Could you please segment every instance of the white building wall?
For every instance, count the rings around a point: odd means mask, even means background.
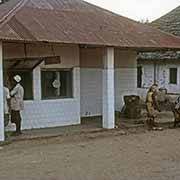
[[[124,103],[123,97],[126,95],[137,95],[137,65],[136,56],[137,56],[136,52],[132,51],[126,51],[116,50],[115,57],[115,103],[116,111],[121,111],[123,107]]]
[[[85,49],[81,49],[80,58],[81,59],[80,64],[81,67],[80,74],[81,99],[81,115],[82,117],[91,116],[98,116],[102,115],[102,58],[103,56],[102,51],[100,48],[94,49],[87,49],[83,48]]]
[[[23,111],[22,112],[22,120],[23,118],[22,124],[22,128],[25,129],[40,128],[51,127],[62,126],[66,125],[79,124],[80,122],[79,115],[79,100],[77,99],[61,99],[59,100],[47,100],[27,101],[25,103],[25,107]]]
[[[136,76],[137,70],[134,68],[119,68],[115,70],[115,106],[117,111],[121,111],[123,107],[124,103],[124,96],[129,95],[137,95],[137,89]]]
[[[101,49],[82,49],[81,52],[81,116],[93,116],[102,115],[102,70],[103,66],[102,65],[102,61],[103,55]],[[115,107],[118,112],[122,109],[124,103],[123,98],[124,95],[130,95],[134,94],[137,95],[137,71],[136,52],[130,51],[122,51],[116,49],[115,52],[115,89]]]
[[[159,76],[158,83],[160,87],[163,87],[167,89],[169,93],[180,93],[180,65],[178,64],[166,64],[164,65],[159,65],[159,73],[158,71]],[[169,81],[169,69],[171,68],[177,68],[177,84],[170,84]]]
[[[25,129],[40,128],[51,127],[62,126],[67,125],[80,124],[80,79],[79,56],[79,47],[74,45],[67,45],[69,46],[61,45],[54,45],[54,54],[51,54],[49,48],[43,48],[42,49],[40,45],[40,52],[35,45],[35,50],[32,46],[28,46],[28,50],[27,52],[29,56],[34,57],[50,55],[61,55],[61,64],[57,65],[50,65],[46,66],[42,64],[35,68],[33,72],[33,90],[34,100],[30,101],[25,101],[25,106],[22,112],[22,128]],[[41,95],[41,68],[73,68],[73,98],[63,99],[46,100],[42,100]],[[5,54],[5,58],[10,58],[14,56],[19,57],[23,57],[23,51],[18,51],[14,52],[14,48],[21,49],[22,45],[14,44],[9,46],[6,45],[4,49]]]
[[[102,115],[102,69],[94,68],[81,68],[81,108],[81,116],[85,117],[86,116],[97,116]]]
[[[153,84],[154,84],[154,64],[148,63],[147,64],[137,63],[139,64],[137,65],[142,67],[142,88],[137,88],[137,93],[140,97],[141,99],[145,101],[147,92],[149,87]]]
[[[143,72],[142,77],[142,86],[143,88],[147,88],[151,86],[154,82],[154,64],[144,64],[142,70],[143,71],[142,74]]]
[[[158,84],[159,88],[166,88],[169,94],[170,93],[176,94],[180,93],[180,64],[176,62],[172,63],[166,63],[158,61],[160,62],[156,64],[156,83]],[[142,76],[142,88],[138,88],[138,94],[143,98],[145,98],[147,90],[154,82],[154,75],[155,67],[153,63],[151,62],[150,62],[141,61],[137,63],[139,64],[137,65],[142,66],[143,73]],[[170,84],[169,81],[169,69],[171,68],[177,68],[177,84]]]
[[[50,127],[62,126],[69,125],[80,124],[80,73],[80,69],[78,68],[73,68],[73,93],[74,97],[72,98],[65,99],[47,100],[41,100],[41,91],[40,76],[34,78],[34,82],[35,96],[37,98],[32,101],[25,101],[25,107],[22,113],[23,122],[22,123],[22,128],[25,129],[39,128]],[[41,74],[36,72],[36,74]]]

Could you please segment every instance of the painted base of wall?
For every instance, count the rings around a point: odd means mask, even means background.
[[[137,72],[136,68],[119,68],[115,70],[115,107],[116,111],[121,111],[124,105],[124,96],[129,95],[137,95]]]
[[[51,100],[33,101],[25,102],[25,107],[23,111],[22,112],[22,129],[45,128],[48,127],[53,127],[69,125],[80,124],[79,102],[79,100],[73,99],[62,99],[64,100],[59,99],[61,100]]]
[[[102,69],[94,68],[86,68],[82,69],[81,67],[81,116],[86,117],[97,116],[102,115]],[[123,97],[126,95],[137,95],[137,72],[136,68],[117,68],[119,69],[115,69],[115,110],[120,112],[124,104]]]
[[[85,117],[98,116],[102,115],[102,69],[94,68],[81,68],[80,73],[80,80],[81,92],[80,96],[81,106],[81,116]]]

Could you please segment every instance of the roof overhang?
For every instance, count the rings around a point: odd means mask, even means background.
[[[4,69],[9,70],[32,70],[44,61],[44,58],[34,57],[32,58],[16,58],[6,59],[4,62]]]
[[[112,47],[117,48],[123,50],[130,50],[138,52],[148,52],[165,51],[180,51],[180,45],[176,47],[157,46],[149,47],[151,46],[121,46],[113,44],[109,44],[93,43],[89,43],[89,44],[82,42],[83,43],[71,42],[64,42],[54,41],[56,42],[50,41],[40,41],[22,40],[5,40],[5,39],[1,41],[5,43],[13,43],[34,44],[50,45],[54,44],[69,45],[77,45],[81,48],[88,48],[103,47],[101,48],[108,47]]]

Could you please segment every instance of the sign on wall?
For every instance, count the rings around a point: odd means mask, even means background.
[[[46,57],[45,60],[45,65],[59,64],[61,64],[61,57],[59,56],[55,56],[51,57]]]

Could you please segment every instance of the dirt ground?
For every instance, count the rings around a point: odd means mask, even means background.
[[[121,131],[110,131],[88,134],[83,134],[72,136],[51,138],[49,139],[40,139],[15,142],[6,146],[0,147],[0,180],[180,180],[180,129],[168,129],[160,132],[149,132],[142,130],[132,133],[124,133]]]

